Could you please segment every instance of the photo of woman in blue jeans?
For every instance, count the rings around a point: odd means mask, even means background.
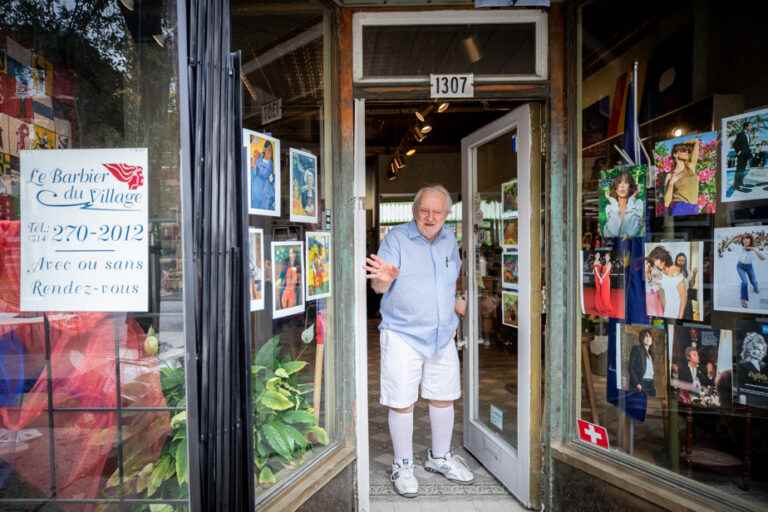
[[[761,260],[765,260],[767,258],[762,254],[753,246],[754,242],[753,237],[748,234],[741,237],[741,252],[738,257],[737,272],[741,281],[741,290],[740,295],[742,308],[747,308],[749,299],[748,283],[752,285],[753,291],[756,295],[760,293],[758,284],[753,265],[755,255]]]

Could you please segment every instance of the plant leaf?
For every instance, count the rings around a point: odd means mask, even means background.
[[[168,504],[150,504],[149,506],[150,512],[174,512],[174,509],[172,505]]]
[[[279,336],[275,336],[266,342],[258,351],[254,359],[254,364],[258,366],[262,366],[270,369],[274,369],[277,354],[279,350]]]
[[[255,464],[258,469],[262,469],[265,465],[267,461],[267,457],[258,457],[258,456],[254,458],[254,460]]]
[[[154,468],[154,463],[149,463],[141,469],[137,476],[136,483],[136,492],[140,492],[144,491],[147,487],[149,480]]]
[[[277,368],[275,371],[275,375],[280,378],[287,379],[289,376],[288,372],[283,368]]]
[[[259,474],[258,479],[259,484],[264,485],[270,485],[275,484],[277,480],[275,476],[269,466],[264,466],[261,470]]]
[[[314,338],[315,334],[314,323],[301,332],[301,339],[304,344],[308,344],[312,342]]]
[[[303,369],[309,363],[306,361],[287,361],[281,364],[282,368],[290,375],[291,375]]]
[[[260,401],[262,404],[270,409],[280,411],[291,408],[294,404],[279,392],[270,390],[266,390],[262,395]]]
[[[262,425],[262,431],[267,442],[274,451],[287,459],[290,459],[290,451],[288,442],[278,430],[271,424]]]
[[[180,412],[173,417],[171,421],[171,429],[175,429],[181,425],[186,423],[187,419],[187,410]]]
[[[288,433],[285,429],[286,425],[278,420],[276,420],[270,423],[281,435],[288,445],[288,449],[289,453],[293,453],[295,446],[295,439],[290,435]]]
[[[314,426],[310,428],[309,427],[308,432],[314,434],[317,441],[323,445],[327,445],[329,442],[329,437],[325,429],[318,426]]]
[[[283,424],[281,426],[281,431],[283,435],[292,440],[294,444],[304,449],[309,445],[309,441],[306,439],[305,435],[300,432],[295,428],[289,425]]]
[[[182,485],[187,482],[188,471],[187,458],[187,446],[186,439],[177,445],[175,453],[175,466],[178,484]]]
[[[310,412],[303,410],[297,410],[295,411],[288,411],[280,415],[281,420],[287,423],[296,424],[316,425],[317,421],[315,416]]]

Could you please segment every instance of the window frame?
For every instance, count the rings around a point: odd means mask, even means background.
[[[595,0],[578,0],[567,5],[565,45],[565,80],[567,112],[572,112],[564,124],[567,135],[566,149],[568,157],[564,170],[566,174],[567,214],[573,221],[566,240],[552,240],[553,245],[565,244],[567,267],[567,292],[563,338],[565,345],[560,351],[563,366],[561,371],[552,364],[548,365],[548,377],[553,384],[550,389],[560,389],[551,398],[550,410],[552,430],[550,440],[551,456],[550,464],[557,462],[573,467],[636,496],[665,508],[690,510],[701,507],[756,512],[764,509],[760,504],[737,497],[701,482],[619,451],[602,449],[579,439],[576,419],[580,417],[582,399],[581,314],[578,295],[581,276],[579,271],[582,218],[582,140],[581,136],[582,116],[582,75],[581,56],[583,7]]]

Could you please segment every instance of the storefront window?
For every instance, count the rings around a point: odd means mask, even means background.
[[[600,0],[586,3],[579,11],[580,188],[581,295],[579,360],[581,364],[582,391],[578,416],[594,425],[579,424],[580,438],[617,454],[627,454],[640,463],[679,475],[677,482],[697,488],[695,492],[749,507],[768,505],[768,325],[768,111],[768,73],[762,63],[768,36],[761,23],[766,9],[747,2],[650,2],[626,4]],[[640,143],[636,155],[631,134],[635,107]],[[633,80],[633,62],[637,62],[637,80]]]
[[[233,49],[242,51],[242,81],[244,100],[244,159],[249,169],[249,202],[252,333],[252,398],[257,499],[262,499],[323,452],[334,438],[334,374],[324,368],[332,368],[334,340],[333,321],[333,238],[330,213],[332,195],[331,148],[328,100],[327,64],[329,54],[327,32],[328,15],[320,5],[302,4],[300,9],[286,7],[285,12],[245,1],[232,3]]]
[[[187,452],[179,180],[179,147],[175,2],[7,0],[0,5],[0,509],[111,510],[187,510]]]

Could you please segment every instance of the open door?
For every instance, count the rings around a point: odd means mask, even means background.
[[[469,305],[465,325],[467,348],[464,357],[465,398],[464,419],[464,446],[527,507],[536,506],[539,469],[539,430],[541,383],[540,352],[541,310],[541,268],[539,156],[539,106],[524,105],[468,136],[462,140],[463,247]]]

